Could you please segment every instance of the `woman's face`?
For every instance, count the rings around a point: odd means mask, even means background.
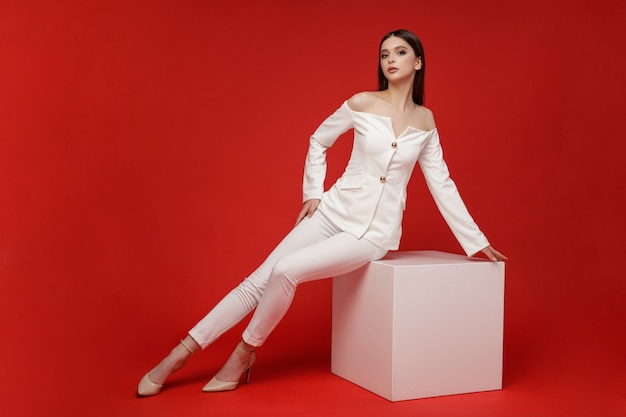
[[[421,57],[417,57],[409,44],[403,39],[395,36],[391,36],[382,43],[380,53],[380,63],[384,76],[390,81],[394,81],[409,77],[413,78],[416,71],[421,68]]]

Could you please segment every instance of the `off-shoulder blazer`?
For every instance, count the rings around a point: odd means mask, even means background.
[[[336,226],[358,238],[365,238],[381,248],[391,250],[398,249],[402,231],[402,219],[406,204],[406,188],[415,166],[418,161],[428,186],[439,210],[466,254],[471,256],[490,244],[473,220],[461,198],[444,160],[437,129],[426,131],[410,126],[396,138],[390,117],[352,110],[346,101],[318,127],[311,137],[305,164],[303,187],[303,200],[320,199],[319,211]],[[326,153],[339,137],[351,128],[355,131],[352,152],[344,172],[331,188],[324,192],[324,183],[326,175]]]

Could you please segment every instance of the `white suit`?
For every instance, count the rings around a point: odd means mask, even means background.
[[[321,124],[311,137],[305,165],[303,188],[303,200],[322,199],[312,219],[306,218],[292,230],[257,269],[231,292],[188,333],[203,349],[255,308],[255,312],[242,337],[248,344],[261,346],[286,312],[300,283],[347,273],[373,260],[381,258],[389,250],[398,248],[401,235],[401,223],[406,200],[406,187],[418,160],[430,190],[440,211],[467,254],[472,255],[490,244],[476,225],[464,205],[443,159],[437,129],[426,132],[410,126],[396,139],[390,118],[369,113],[353,111],[345,101],[338,110]],[[326,174],[326,150],[349,128],[354,128],[354,143],[351,156],[344,173],[328,191],[324,192],[323,186]]]

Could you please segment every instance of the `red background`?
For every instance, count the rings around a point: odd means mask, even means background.
[[[332,1],[238,1],[217,3],[197,1],[0,1],[0,284],[2,325],[0,407],[5,415],[39,416],[58,409],[68,415],[170,415],[223,411],[227,415],[321,415],[334,406],[334,415],[617,415],[626,411],[624,280],[624,189],[625,3],[621,1]],[[255,384],[224,395],[202,396],[198,389],[220,367],[242,330],[237,327],[174,378],[170,388],[154,399],[134,399],[136,383],[228,290],[251,272],[292,225],[301,203],[301,175],[309,136],[319,123],[355,92],[376,88],[377,47],[382,34],[397,27],[414,30],[426,45],[426,103],[435,113],[448,164],[468,207],[495,247],[511,257],[507,266],[504,391],[391,404],[329,374],[331,280],[301,286],[292,309],[260,353]],[[416,172],[410,188],[401,250],[434,249],[462,253]],[[330,178],[339,174],[350,148],[347,137],[330,152]]]

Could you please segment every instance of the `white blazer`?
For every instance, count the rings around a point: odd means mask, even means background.
[[[311,137],[305,165],[303,185],[303,200],[321,199],[318,210],[339,228],[359,238],[365,238],[381,248],[391,250],[398,249],[402,230],[401,224],[406,202],[406,188],[414,168],[418,160],[430,191],[443,217],[469,257],[490,244],[469,214],[450,175],[444,160],[437,129],[425,131],[410,126],[396,139],[390,117],[352,110],[346,102],[320,125]],[[334,143],[339,136],[351,128],[354,129],[354,141],[351,156],[343,174],[329,190],[324,193],[324,182],[326,174],[326,152]]]

